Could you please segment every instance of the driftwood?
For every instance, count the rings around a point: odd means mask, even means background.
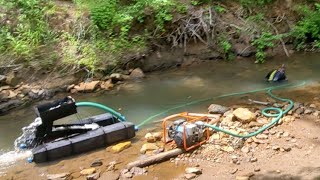
[[[141,168],[146,166],[161,162],[169,159],[183,153],[183,150],[181,149],[174,149],[169,151],[160,153],[156,155],[151,156],[144,159],[135,161],[128,164],[126,168],[129,169],[133,168],[134,167],[141,167]]]

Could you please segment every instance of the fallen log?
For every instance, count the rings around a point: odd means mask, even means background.
[[[141,168],[146,166],[161,162],[169,159],[183,153],[184,151],[181,149],[174,149],[169,151],[160,153],[156,155],[154,155],[144,159],[135,161],[127,164],[126,168],[129,169],[133,168],[134,167],[141,167]]]

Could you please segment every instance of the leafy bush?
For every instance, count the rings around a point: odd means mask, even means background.
[[[240,0],[241,5],[245,7],[251,7],[260,6],[260,7],[273,2],[273,0]]]
[[[314,47],[319,48],[320,46],[320,5],[319,3],[315,3],[315,5],[314,10],[313,10],[306,6],[299,6],[297,10],[302,15],[302,19],[296,24],[292,32],[292,35],[295,39],[295,45],[297,49],[301,49],[305,48],[307,43],[310,43],[314,45]]]

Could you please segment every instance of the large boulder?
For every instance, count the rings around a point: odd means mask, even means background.
[[[137,68],[131,71],[133,72],[130,73],[130,77],[134,79],[141,78],[145,77],[145,76],[143,72],[140,68]]]
[[[253,121],[256,119],[256,115],[248,109],[246,108],[237,108],[237,109],[233,111],[233,113],[237,119],[238,120],[241,122],[246,123]]]
[[[227,107],[216,104],[211,104],[208,108],[208,112],[211,114],[223,114],[229,110],[229,108]]]

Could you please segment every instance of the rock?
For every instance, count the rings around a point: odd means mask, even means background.
[[[93,81],[89,82],[82,82],[78,85],[73,88],[78,92],[91,92],[95,90],[98,86],[100,83],[100,81]]]
[[[316,108],[316,105],[314,104],[310,104],[309,107],[312,108]]]
[[[320,113],[319,111],[315,111],[313,114],[313,116],[318,117]]]
[[[244,43],[237,43],[235,44],[234,44],[232,49],[234,53],[238,56],[247,57],[254,55],[256,52],[255,48],[251,46]]]
[[[291,122],[295,120],[295,117],[293,116],[284,116],[282,119],[282,121],[287,123]]]
[[[236,176],[236,180],[249,180],[250,177],[248,176]]]
[[[211,104],[208,108],[208,112],[211,114],[223,114],[229,110],[229,108],[227,107],[216,104]]]
[[[273,150],[278,151],[280,150],[280,147],[276,145],[272,147]]]
[[[289,135],[289,132],[285,132],[281,135],[284,137],[289,137],[290,133]]]
[[[144,144],[140,150],[140,153],[144,154],[147,152],[145,151],[156,150],[159,148],[156,144],[152,143],[148,143]]]
[[[67,87],[66,91],[68,92],[72,91],[70,90],[73,89],[75,86],[75,84],[72,84],[68,86]]]
[[[304,111],[304,109],[302,108],[298,108],[295,112],[296,114],[301,115]]]
[[[202,174],[202,169],[201,169],[197,167],[187,167],[185,170],[186,174],[192,174],[192,173],[197,175]]]
[[[263,117],[259,117],[258,119],[257,117],[257,122],[261,124],[267,124],[270,122],[266,119],[268,118]],[[253,120],[253,122],[254,122],[254,121]]]
[[[264,140],[258,139],[256,137],[252,137],[252,139],[255,143],[260,144],[264,144],[268,141]]]
[[[113,152],[114,152],[118,153],[131,146],[131,143],[132,142],[129,141],[125,142],[119,143],[115,145],[111,148]]]
[[[148,171],[144,168],[136,167],[132,167],[134,168],[131,168],[130,172],[134,175],[136,176],[139,175],[145,175],[147,172]]]
[[[109,90],[113,88],[114,86],[114,84],[113,84],[111,79],[109,79],[109,80],[101,82],[100,86],[101,88],[101,89],[105,90]]]
[[[309,109],[305,109],[304,114],[309,114],[313,113],[313,110]]]
[[[6,84],[6,80],[8,78],[4,75],[0,75],[0,85],[5,85]]]
[[[230,174],[235,174],[238,170],[236,167],[234,170],[233,168],[230,172]]]
[[[100,175],[100,173],[96,173],[86,176],[86,179],[89,180],[95,180],[99,179]]]
[[[152,143],[154,143],[156,140],[154,136],[150,133],[148,133],[145,135],[145,140],[146,138],[147,142]]]
[[[103,165],[103,163],[100,159],[95,161],[91,164],[90,168],[91,167],[95,167]]]
[[[264,134],[259,134],[255,137],[258,139],[265,139],[263,140],[268,139],[268,135]]]
[[[283,150],[287,152],[291,151],[291,147],[286,146],[282,148],[285,149]]]
[[[96,169],[94,168],[87,168],[89,169],[85,169],[80,172],[80,174],[85,176],[90,175],[96,172]]]
[[[252,157],[251,159],[250,157],[250,162],[257,162],[257,158],[256,157]]]
[[[233,113],[237,119],[241,122],[245,123],[250,122],[255,120],[255,114],[250,111],[248,110],[250,109],[244,108],[238,108],[234,111],[233,112]]]
[[[234,148],[230,146],[225,146],[220,149],[227,152],[233,152],[234,150]]]
[[[124,178],[132,178],[133,177],[133,173],[132,173],[127,169],[123,169],[120,173],[121,177]]]
[[[100,177],[101,180],[118,180],[119,179],[119,175],[121,174],[114,172],[111,171],[103,173]]]
[[[143,72],[140,68],[137,68],[131,71],[133,72],[130,73],[130,77],[134,79],[140,78],[144,78],[145,76]]]
[[[254,168],[254,172],[259,172],[260,170],[260,168]]]
[[[122,74],[118,73],[112,73],[110,76],[110,78],[112,81],[113,82],[121,81],[129,79],[130,77],[127,75]]]
[[[189,174],[184,174],[185,179],[194,179],[197,175],[193,173]]]
[[[152,135],[156,140],[157,141],[161,140],[163,136],[163,132],[154,132],[156,133],[152,133]]]
[[[18,78],[16,76],[16,72],[11,71],[11,72],[7,74],[6,79],[6,83],[7,85],[16,86],[19,82]]]
[[[265,124],[259,123],[261,122],[251,121],[248,125],[249,128],[256,127],[260,127],[264,125]]]
[[[0,114],[4,113],[23,104],[24,103],[20,100],[9,100],[9,101],[1,103],[0,104]]]
[[[48,180],[66,180],[71,179],[70,174],[71,173],[62,173],[58,174],[48,174],[47,177]]]
[[[250,152],[250,148],[247,146],[245,146],[241,148],[241,150],[243,153],[247,153]]]

